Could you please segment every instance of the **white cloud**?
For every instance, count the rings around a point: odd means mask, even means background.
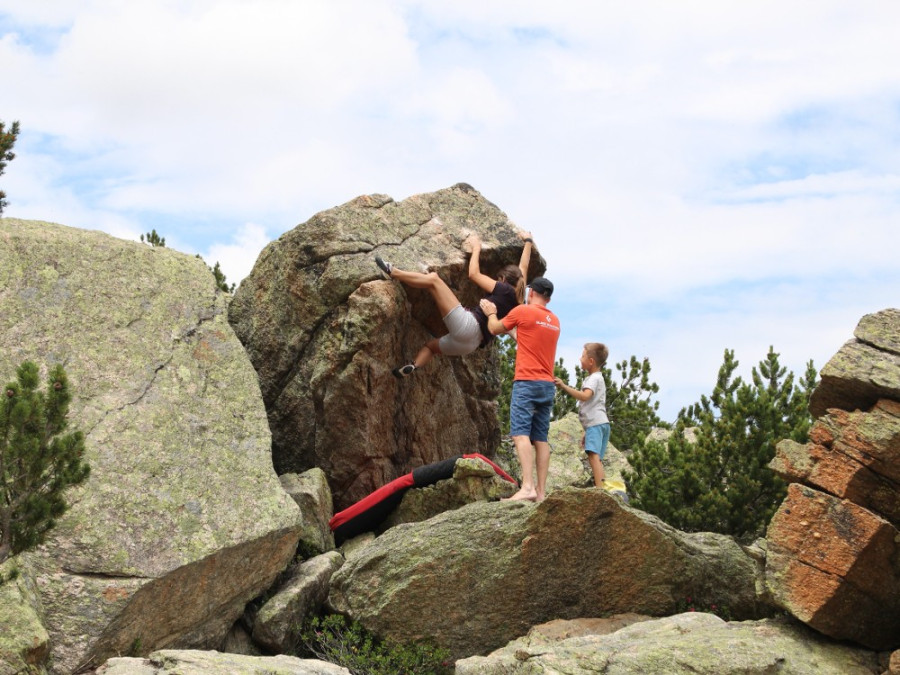
[[[204,259],[210,266],[214,266],[216,262],[220,263],[220,268],[226,276],[226,284],[239,284],[251,271],[260,252],[271,240],[262,226],[252,223],[246,223],[239,230],[233,233],[230,243],[215,243],[206,252],[201,254]]]
[[[450,4],[397,1],[256,0],[0,2],[0,52],[5,84],[0,119],[22,121],[17,157],[0,180],[10,202],[6,215],[51,220],[132,238],[155,227],[171,246],[221,264],[231,283],[245,277],[266,241],[321,211],[365,193],[387,193],[397,199],[466,181],[534,234],[558,289],[553,302],[572,328],[565,338],[573,366],[582,343],[616,325],[617,356],[646,353],[668,391],[708,390],[725,347],[735,347],[742,362],[756,363],[773,342],[778,350],[817,357],[838,348],[863,313],[896,303],[896,230],[900,164],[898,3],[861,1],[719,3],[650,1],[638,3],[459,0]],[[830,296],[818,290],[830,274],[854,291]]]

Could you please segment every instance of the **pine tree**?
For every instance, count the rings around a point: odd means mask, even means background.
[[[0,120],[0,175],[3,174],[7,163],[16,157],[12,150],[19,133],[19,121],[14,121],[6,132],[5,129],[5,124]],[[2,215],[4,208],[7,204],[5,191],[0,190],[0,215]]]
[[[165,238],[159,236],[154,228],[150,233],[140,235],[140,241],[148,243],[151,247],[166,247]]]
[[[509,417],[512,387],[514,380],[514,368],[516,352],[516,340],[509,335],[500,335],[494,341],[500,373],[500,384],[501,390],[498,399],[498,419],[502,435],[507,436],[510,431],[510,421]]]
[[[222,291],[228,293],[233,293],[236,285],[233,283],[229,285],[226,280],[226,275],[222,271],[218,260],[213,267],[207,264],[208,270],[209,268],[215,278],[216,286]],[[202,255],[196,253],[195,257],[203,261]]]
[[[63,494],[68,486],[81,484],[89,476],[89,466],[83,461],[84,437],[80,431],[66,433],[68,407],[71,397],[67,377],[61,365],[54,366],[49,373],[46,393],[38,391],[39,379],[38,366],[26,360],[17,370],[17,380],[7,384],[0,403],[0,563],[11,556],[39,545],[68,507]]]
[[[651,399],[659,390],[658,385],[650,380],[651,365],[647,357],[640,361],[633,354],[630,359],[614,364],[620,376],[620,382],[614,381],[611,369],[603,366],[602,371],[607,388],[606,403],[611,426],[610,441],[618,450],[633,450],[643,445],[644,440],[652,428],[669,426],[656,414],[660,403]]]
[[[226,276],[220,267],[220,263],[217,261],[214,267],[210,268],[215,278],[217,287],[224,292],[229,293],[233,293],[236,285],[233,283],[229,285],[226,281]]]
[[[634,472],[628,479],[634,505],[658,516],[671,525],[686,531],[715,531],[748,540],[761,535],[784,497],[787,488],[768,466],[778,441],[789,438],[801,443],[806,441],[811,422],[808,407],[809,396],[816,383],[816,371],[811,360],[796,387],[793,374],[780,366],[777,353],[770,347],[768,354],[752,371],[751,384],[733,375],[739,363],[731,350],[726,350],[712,394],[681,412],[674,430],[667,443],[651,442],[639,448],[630,459]],[[686,439],[684,432],[688,427],[696,427],[696,442]]]
[[[554,403],[551,415],[551,420],[556,420],[561,419],[568,414],[577,410],[577,401],[562,390],[557,388],[554,395]],[[559,378],[564,382],[569,383],[569,373],[564,364],[564,359],[560,356],[554,365],[554,376]],[[575,369],[575,381],[574,388],[580,389],[583,382],[587,374],[577,363]]]

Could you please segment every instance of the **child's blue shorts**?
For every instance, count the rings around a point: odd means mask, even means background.
[[[585,429],[585,448],[586,452],[592,452],[598,455],[602,461],[605,456],[610,434],[610,423],[602,423]]]

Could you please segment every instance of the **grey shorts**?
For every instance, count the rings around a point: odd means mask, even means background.
[[[449,333],[439,339],[439,347],[442,354],[448,356],[461,356],[474,352],[481,344],[483,337],[478,323],[474,315],[460,304],[442,318],[449,332]]]

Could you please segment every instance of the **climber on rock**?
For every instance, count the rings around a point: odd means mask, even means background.
[[[386,278],[393,279],[415,288],[427,289],[435,300],[449,333],[441,337],[429,340],[419,351],[413,362],[393,369],[392,373],[399,378],[408,376],[431,361],[435,355],[462,356],[473,352],[480,347],[486,346],[494,337],[487,328],[487,318],[480,307],[464,308],[452,290],[435,272],[425,273],[404,271],[377,256],[374,260]],[[470,234],[463,243],[464,251],[469,245],[472,251],[468,271],[469,278],[486,293],[485,298],[495,304],[499,318],[504,317],[510,310],[524,301],[526,278],[534,240],[529,232],[520,231],[519,236],[525,242],[519,264],[502,267],[496,279],[482,273],[480,269],[481,240],[477,234]]]

